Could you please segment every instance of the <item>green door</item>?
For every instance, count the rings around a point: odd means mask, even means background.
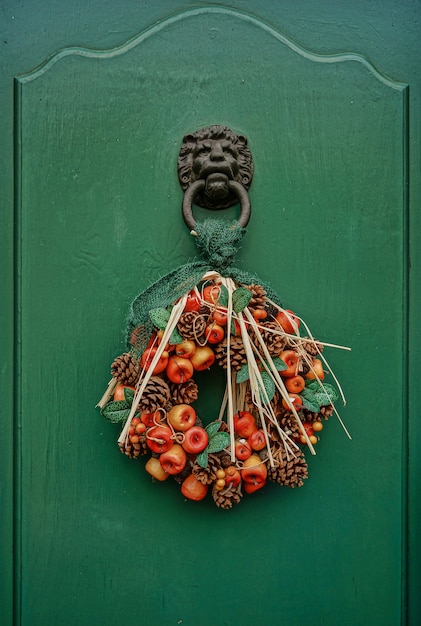
[[[32,6],[25,15],[5,7],[5,40],[17,16],[25,66],[14,49],[14,170],[5,168],[10,198],[13,184],[15,202],[6,207],[6,224],[15,226],[5,248],[7,268],[13,260],[14,309],[6,309],[5,349],[14,330],[14,371],[7,365],[3,376],[14,376],[13,415],[5,425],[5,494],[13,504],[4,517],[5,622],[34,626],[106,624],[220,626],[225,625],[342,626],[417,624],[417,596],[410,593],[420,579],[415,557],[417,500],[415,486],[417,448],[408,453],[419,426],[410,422],[410,407],[408,342],[416,339],[409,326],[419,300],[409,301],[409,245],[412,238],[409,203],[419,197],[418,147],[410,111],[421,111],[417,94],[410,102],[411,83],[417,81],[414,22],[421,12],[402,2],[398,36],[392,31],[393,3],[361,3],[354,10],[326,0],[305,10],[294,3],[233,2],[231,6],[161,2],[153,9],[126,2],[126,15],[104,14],[103,4],[94,2],[83,17],[72,7],[58,21],[45,2],[38,15]],[[95,407],[109,380],[112,358],[124,351],[124,329],[129,303],[152,282],[196,256],[195,244],[182,219],[176,162],[183,135],[210,124],[223,124],[247,136],[256,168],[250,195],[254,210],[236,263],[262,277],[279,294],[285,307],[300,313],[320,340],[353,348],[351,352],[329,348],[325,353],[345,391],[347,406],[338,408],[352,441],[334,416],[326,424],[314,455],[307,454],[310,476],[301,489],[270,484],[228,511],[217,508],[209,498],[197,504],[184,499],[176,482],[152,483],[142,460],[130,461],[117,450],[118,427],[106,421]],[[206,387],[200,407],[205,423],[214,419],[223,382],[217,377]],[[43,24],[57,35],[42,40]],[[195,207],[197,220],[209,214]],[[411,166],[415,174],[413,188],[409,188]],[[236,218],[238,207],[224,213]]]

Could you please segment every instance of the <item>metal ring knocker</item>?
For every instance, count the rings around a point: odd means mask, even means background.
[[[198,130],[184,137],[178,160],[178,174],[181,187],[185,193],[182,204],[182,215],[187,226],[193,234],[197,223],[192,212],[192,204],[213,210],[219,210],[227,208],[239,203],[241,210],[238,221],[242,228],[246,227],[250,219],[251,213],[251,206],[248,191],[253,175],[253,163],[251,153],[247,145],[247,138],[236,133],[227,127],[218,125],[212,125]]]
[[[196,223],[192,211],[192,205],[196,196],[205,189],[206,184],[205,180],[197,180],[196,182],[192,183],[185,193],[182,204],[182,212],[184,220],[187,226],[191,231],[195,231]],[[235,194],[239,201],[241,209],[241,212],[238,221],[243,229],[246,227],[250,219],[251,213],[251,203],[246,189],[239,183],[235,181],[228,181],[228,187],[229,191]]]

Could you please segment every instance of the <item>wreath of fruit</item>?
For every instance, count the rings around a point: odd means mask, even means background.
[[[127,352],[115,358],[111,366],[112,378],[99,406],[104,417],[123,426],[118,442],[121,452],[131,459],[147,456],[145,469],[158,484],[172,476],[180,485],[181,493],[187,500],[200,501],[210,493],[217,507],[228,509],[241,501],[242,497],[260,491],[269,480],[292,488],[301,486],[309,474],[304,451],[314,454],[325,422],[335,413],[348,434],[334,405],[340,396],[345,404],[342,390],[323,353],[324,346],[342,348],[315,339],[304,321],[292,311],[284,309],[272,299],[263,285],[255,283],[246,284],[212,271],[206,271],[195,286],[166,306],[155,306],[143,312],[147,322],[130,328]],[[194,405],[200,393],[194,373],[211,370],[221,366],[226,372],[226,385],[219,413],[206,422],[208,416],[198,415]]]

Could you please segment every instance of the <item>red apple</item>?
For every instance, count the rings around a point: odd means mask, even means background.
[[[241,471],[241,476],[242,480],[246,483],[251,483],[255,485],[264,483],[267,478],[267,469],[265,464],[258,455],[254,454],[244,461],[242,470]]]
[[[298,330],[300,326],[300,320],[296,316],[291,310],[286,310],[278,312],[276,316],[276,320],[287,334],[298,334]]]
[[[196,349],[196,343],[192,340],[185,340],[175,346],[175,352],[177,356],[184,358],[190,358],[195,353]]]
[[[149,429],[146,433],[146,441],[147,445],[152,451],[160,454],[167,451],[174,445],[174,441],[172,438],[172,432],[170,428],[166,425],[161,425],[159,426],[155,426]]]
[[[248,442],[253,451],[260,451],[264,449],[267,445],[265,433],[261,430],[255,430],[248,438]]]
[[[179,356],[172,356],[168,359],[168,363],[166,369],[166,373],[169,380],[174,383],[179,384],[185,382],[190,379],[193,375],[193,366],[190,360],[186,358]]]
[[[159,458],[159,461],[164,471],[170,475],[174,475],[180,473],[184,468],[186,464],[187,460],[186,452],[180,444],[174,444],[168,451],[161,454]]]
[[[207,302],[214,304],[218,302],[220,291],[220,287],[217,285],[207,285],[203,290],[203,299]]]
[[[203,371],[210,368],[213,364],[215,360],[215,353],[209,345],[203,346],[197,346],[196,350],[194,354],[190,360],[193,366],[194,370],[199,371]]]
[[[200,299],[197,295],[194,290],[191,290],[188,294],[186,303],[184,309],[185,312],[190,311],[199,311],[201,307],[201,303]]]
[[[205,498],[208,490],[208,486],[200,482],[196,478],[193,474],[189,474],[183,482],[181,487],[181,491],[183,495],[187,498],[195,501],[199,501]]]
[[[292,393],[298,394],[299,393],[304,389],[305,385],[305,381],[303,377],[299,375],[295,375],[297,376],[289,377],[285,382],[285,386],[288,391]]]
[[[291,377],[296,376],[297,371],[298,359],[298,354],[293,350],[286,350],[281,352],[279,356],[284,362],[287,366],[287,369],[280,371],[281,377]]]
[[[114,401],[125,401],[124,388],[130,389],[134,391],[135,392],[136,391],[135,387],[122,384],[123,383],[118,383],[115,388],[113,398]]]
[[[142,355],[141,360],[142,367],[146,370],[149,370],[150,367],[157,351],[157,348],[147,348]],[[163,351],[152,373],[154,375],[158,374],[164,371],[167,367],[169,354],[168,351]]]
[[[249,494],[253,493],[258,490],[265,486],[266,480],[265,481],[253,483],[254,482],[243,482],[242,488],[243,488],[245,493]]]
[[[213,313],[213,319],[215,323],[221,326],[225,326],[227,324],[228,318],[228,310],[225,308],[217,308]]]
[[[250,445],[245,438],[240,440],[236,440],[235,447],[235,455],[238,460],[242,460],[243,461],[247,459],[251,456],[252,452],[251,446]]]
[[[257,431],[256,421],[255,417],[250,412],[246,411],[241,411],[234,414],[234,427],[235,433],[242,437],[248,438],[256,429]]]
[[[298,412],[302,406],[302,397],[297,394],[289,393],[288,395],[290,402]],[[282,399],[282,405],[286,410],[291,411],[292,411],[290,404],[283,398]]]
[[[314,379],[318,378],[318,379],[323,381],[325,376],[325,374],[323,368],[323,364],[321,360],[316,358],[312,359],[312,363],[310,371],[306,374],[304,376],[305,379]]]
[[[150,427],[156,426],[159,421],[160,416],[158,412],[154,412],[152,413],[142,413],[140,418],[142,422],[147,428],[152,428]]]
[[[209,441],[208,435],[205,429],[199,426],[193,426],[185,432],[184,439],[182,445],[186,452],[190,454],[198,454],[204,450],[207,446]]]
[[[191,428],[195,424],[197,416],[195,409],[191,405],[187,404],[179,404],[173,406],[167,415],[167,420],[172,427],[176,430],[184,432]]]
[[[145,469],[151,476],[160,481],[165,481],[168,477],[170,473],[166,473],[162,467],[159,459],[154,457],[150,457],[145,466]]]
[[[211,323],[206,329],[205,334],[206,339],[209,344],[216,344],[221,342],[225,335],[225,331],[224,331],[223,327],[215,323]]]

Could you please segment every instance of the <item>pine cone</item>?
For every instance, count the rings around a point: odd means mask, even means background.
[[[148,382],[142,395],[139,405],[140,411],[147,413],[151,413],[155,411],[159,408],[165,408],[170,397],[170,389],[165,380],[158,376],[152,376]]]
[[[137,353],[141,353],[148,342],[150,338],[151,334],[151,330],[149,325],[139,325],[132,330],[129,341]]]
[[[125,442],[118,444],[121,452],[130,458],[136,458],[145,454],[150,451],[146,443],[146,436],[143,432],[143,434],[138,435],[138,442],[132,443],[129,437],[127,437]]]
[[[135,385],[139,377],[141,369],[139,359],[137,359],[130,353],[125,353],[120,356],[116,357],[111,366],[111,375],[123,384],[132,386]]]
[[[301,435],[301,430],[299,425],[297,421],[293,415],[290,411],[284,411],[278,416],[278,423],[286,435],[290,436],[289,437],[297,435]],[[303,416],[299,414],[302,422],[304,421]]]
[[[230,335],[230,356],[231,366],[234,371],[238,371],[243,364],[247,363],[247,359],[243,343],[241,337]],[[225,369],[227,368],[227,337],[226,337],[218,344],[217,344],[214,350],[216,359],[219,365]]]
[[[331,415],[332,415],[334,411],[334,407],[332,404],[324,406],[320,407],[320,412],[312,412],[308,410],[305,410],[304,413],[305,418],[301,421],[306,421],[311,422],[315,421],[328,420]]]
[[[231,486],[230,488],[219,490],[214,487],[212,491],[212,496],[217,507],[225,509],[229,509],[232,508],[233,504],[238,504],[241,500],[241,494],[238,489]]]
[[[333,404],[329,404],[331,405],[322,406],[320,410],[320,415],[324,417],[322,418],[326,420],[333,414],[334,410],[334,406]]]
[[[272,408],[275,415],[276,416],[280,415],[285,410],[282,404],[282,397],[279,391],[276,389],[273,397],[270,404]]]
[[[248,305],[248,308],[252,310],[259,309],[264,309],[266,305],[266,297],[267,293],[265,289],[260,285],[251,284],[245,287],[252,292],[252,296]]]
[[[277,420],[280,427],[284,433],[290,437],[296,435],[301,434],[301,430],[297,421],[292,413],[283,409],[282,412],[277,415]],[[275,426],[271,425],[277,434],[277,438],[275,434],[275,438],[280,439],[279,434]],[[301,421],[305,421],[304,415],[299,413]]]
[[[196,479],[205,484],[209,485],[216,480],[216,471],[221,468],[221,464],[220,460],[218,456],[214,454],[208,454],[208,465],[205,469],[196,462],[194,463],[192,473],[195,475]]]
[[[204,317],[197,311],[188,311],[181,314],[177,327],[181,335],[184,339],[193,340],[199,340],[204,334],[206,327],[206,322]]]
[[[323,349],[323,345],[310,339],[306,337],[301,341],[301,346],[308,354],[312,356],[316,356],[321,353]]]
[[[209,303],[205,302],[200,308],[199,310],[199,314],[205,318],[205,321],[207,321],[211,314],[211,310],[213,307],[214,306]]]
[[[174,404],[190,404],[195,401],[198,397],[198,387],[192,378],[184,383],[179,384],[173,383],[170,384],[170,401]]]
[[[268,351],[271,356],[278,356],[283,350],[287,342],[286,338],[281,334],[279,334],[280,328],[279,324],[275,322],[265,322],[259,325],[259,330]],[[254,343],[262,356],[264,356],[260,342],[256,334],[253,332],[252,338]]]
[[[308,467],[303,452],[299,450],[294,451],[295,456],[290,455],[289,461],[287,459],[285,450],[282,446],[275,454],[275,465],[272,469],[269,465],[268,470],[268,478],[273,481],[286,486],[293,488],[297,486],[299,487],[303,485],[303,479],[308,478]]]
[[[222,453],[218,453],[219,458],[220,460],[220,464],[222,468],[226,468],[230,466],[232,463],[231,457],[229,453],[224,452]]]

